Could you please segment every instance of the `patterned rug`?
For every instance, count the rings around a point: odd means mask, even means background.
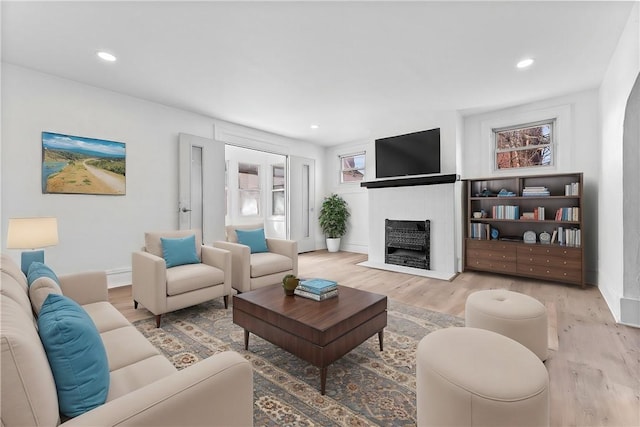
[[[418,342],[427,334],[440,328],[464,325],[463,319],[406,305],[390,300],[388,304],[388,325],[384,333],[384,351],[380,353],[377,334],[328,367],[326,393],[323,397],[319,392],[320,380],[319,369],[251,333],[248,352],[244,350],[244,338],[243,329],[232,323],[232,309],[225,310],[221,299],[163,315],[161,328],[155,328],[154,318],[133,323],[179,370],[221,351],[234,350],[251,362],[254,370],[254,426],[414,426],[416,418],[415,375],[415,353]]]

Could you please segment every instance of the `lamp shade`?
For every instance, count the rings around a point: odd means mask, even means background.
[[[53,217],[34,217],[30,218],[9,218],[7,238],[7,249],[33,249],[46,247],[58,244],[58,236],[57,219]]]

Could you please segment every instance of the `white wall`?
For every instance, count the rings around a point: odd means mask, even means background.
[[[2,249],[19,261],[20,250],[6,250],[7,223],[9,217],[54,216],[58,218],[60,244],[45,250],[46,261],[60,274],[95,269],[110,272],[110,284],[128,283],[131,261],[131,252],[143,246],[143,233],[148,230],[173,229],[178,227],[178,136],[180,132],[213,139],[215,119],[74,82],[2,62],[2,168],[1,223]],[[126,196],[70,195],[41,194],[41,131],[47,131],[117,141],[126,143],[127,179]],[[316,159],[321,170],[323,150],[306,144],[290,148],[287,141],[274,144],[280,151],[297,152]],[[257,148],[264,148],[264,142],[259,138],[252,143]]]
[[[599,91],[601,134],[602,146],[600,152],[602,167],[600,179],[601,190],[599,196],[599,227],[601,231],[599,241],[599,258],[597,262],[600,289],[617,321],[622,317],[620,302],[624,295],[623,265],[624,253],[623,238],[624,232],[622,215],[623,203],[623,168],[638,168],[632,158],[626,163],[623,158],[623,127],[625,108],[631,90],[640,70],[640,30],[639,25],[640,5],[636,3],[612,58]],[[628,317],[639,319],[640,303],[626,306],[635,313],[628,313]],[[636,207],[636,222],[640,207]],[[636,187],[639,183],[630,183]]]
[[[596,283],[595,270],[598,253],[598,185],[600,165],[599,159],[600,147],[598,120],[598,89],[593,89],[506,109],[464,117],[464,137],[462,145],[462,178],[466,179],[497,176],[573,172],[584,172],[584,198],[585,256],[588,283]],[[493,142],[491,138],[491,128],[520,124],[554,117],[557,117],[556,128],[557,143],[556,150],[556,164],[551,167],[499,171],[493,171]]]

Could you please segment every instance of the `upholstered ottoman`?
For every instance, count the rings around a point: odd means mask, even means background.
[[[484,290],[472,293],[467,298],[465,308],[465,326],[490,330],[516,340],[528,348],[544,362],[547,358],[548,338],[547,323],[547,315],[545,306],[534,298],[523,294],[502,289]]]
[[[549,382],[546,368],[536,355],[516,341],[491,331],[475,328],[455,327],[435,331],[423,338],[418,345],[416,370],[417,426],[429,426],[535,426],[549,426],[549,400],[548,396]]]

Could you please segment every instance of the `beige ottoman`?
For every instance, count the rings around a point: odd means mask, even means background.
[[[495,290],[485,290],[472,293],[467,298],[465,308],[465,326],[490,330],[516,340],[528,348],[544,362],[547,358],[548,339],[546,307],[534,298],[523,294],[502,289]]]
[[[417,425],[421,427],[428,426],[509,426],[549,426],[548,374],[544,365],[531,351],[517,342],[494,332],[476,328],[456,327],[436,331],[423,338],[418,345],[416,371]]]

